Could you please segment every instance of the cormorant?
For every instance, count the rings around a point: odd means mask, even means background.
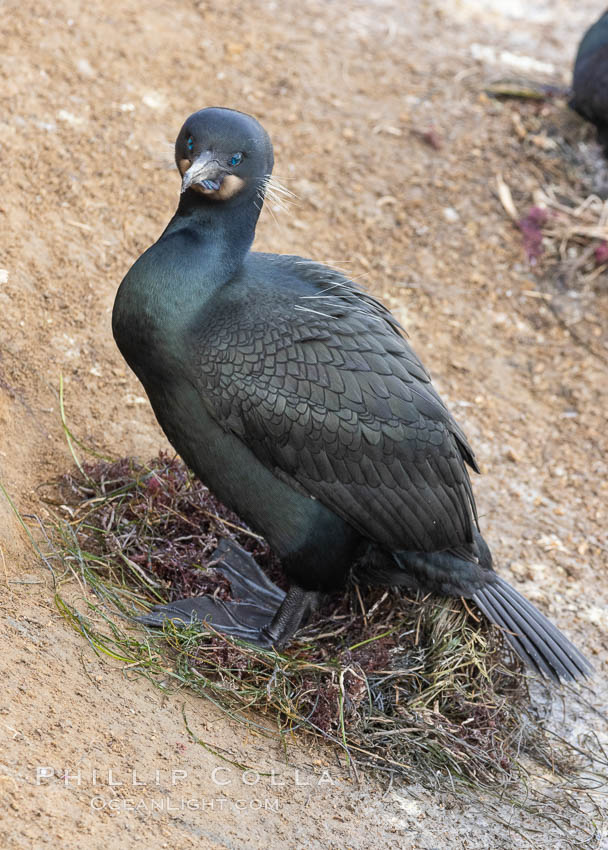
[[[608,156],[608,9],[587,31],[580,43],[575,61],[572,86],[573,95],[569,105],[582,116],[597,127],[598,139],[604,150],[605,155]]]
[[[172,445],[212,492],[266,539],[279,558],[291,585],[286,595],[270,582],[249,555],[226,543],[224,570],[240,603],[199,597],[155,607],[142,621],[158,625],[166,618],[208,620],[216,629],[262,645],[282,645],[292,637],[322,593],[343,587],[354,561],[366,554],[366,580],[472,599],[488,618],[503,629],[513,648],[532,668],[557,680],[589,675],[591,667],[577,649],[528,601],[493,571],[490,550],[481,535],[467,465],[478,472],[472,449],[388,309],[341,273],[307,258],[251,252],[256,225],[273,165],[273,149],[267,133],[253,117],[223,108],[207,108],[189,116],[176,139],[175,154],[183,188],[176,213],[157,242],[136,261],[119,288],[113,311],[113,333],[121,352],[143,384],[159,422]]]

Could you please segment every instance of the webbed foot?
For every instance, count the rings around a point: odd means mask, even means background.
[[[318,594],[293,585],[286,594],[268,579],[250,554],[230,540],[222,540],[216,551],[217,564],[215,568],[230,581],[232,593],[244,601],[224,601],[212,596],[193,597],[155,606],[146,614],[135,619],[144,625],[161,627],[167,619],[179,625],[189,625],[196,620],[208,625],[217,631],[262,647],[281,646],[288,642],[307,616],[316,606]]]

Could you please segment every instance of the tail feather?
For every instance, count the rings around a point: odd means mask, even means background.
[[[521,641],[531,630],[535,637],[540,637],[541,649],[538,648],[538,642],[532,646],[531,652],[537,665],[543,667],[544,672],[550,676],[554,674],[560,679],[569,678],[574,674],[567,655],[549,633],[542,623],[528,611],[522,612],[517,604],[512,600],[503,598],[495,592],[493,588],[489,588],[488,592],[492,597],[511,629],[519,633]]]
[[[483,592],[477,595],[474,600],[485,616],[493,623],[502,627],[509,643],[518,656],[532,669],[550,678],[556,679],[556,676],[530,641],[525,635],[520,635],[519,631],[515,632],[512,626],[494,605],[487,593]]]
[[[592,667],[584,657],[558,629],[532,604],[503,579],[496,575],[496,580],[477,590],[472,598],[480,609],[490,621],[504,630],[505,637],[515,651],[532,669],[556,681],[589,677],[592,672]]]
[[[541,634],[545,641],[546,656],[555,670],[559,672],[562,678],[569,674],[575,677],[578,671],[576,661],[587,663],[575,649],[576,655],[581,657],[574,659],[569,658],[574,647],[568,642],[564,643],[565,639],[561,632],[530,603],[509,587],[512,592],[508,600],[515,619],[521,629],[525,629],[528,624],[532,625]],[[492,592],[496,597],[496,591],[492,588]]]

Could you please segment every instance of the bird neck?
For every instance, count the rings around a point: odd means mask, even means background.
[[[217,287],[232,278],[241,266],[253,242],[261,204],[257,203],[255,192],[251,198],[245,197],[224,202],[210,201],[193,190],[188,190],[182,195],[177,211],[162,235],[161,240],[179,232],[187,231],[192,238],[191,246],[197,255],[197,267],[201,275],[210,279]]]

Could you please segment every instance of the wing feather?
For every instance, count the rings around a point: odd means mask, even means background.
[[[341,274],[318,264],[296,258],[253,254],[243,275],[225,286],[202,321],[194,323],[192,344],[195,353],[193,379],[216,420],[240,437],[263,463],[274,469],[279,476],[323,502],[368,537],[391,549],[432,551],[466,544],[472,540],[476,511],[466,463],[477,469],[468,441],[431,384],[430,377],[403,336],[396,320],[381,304]],[[231,287],[239,287],[237,298]]]

